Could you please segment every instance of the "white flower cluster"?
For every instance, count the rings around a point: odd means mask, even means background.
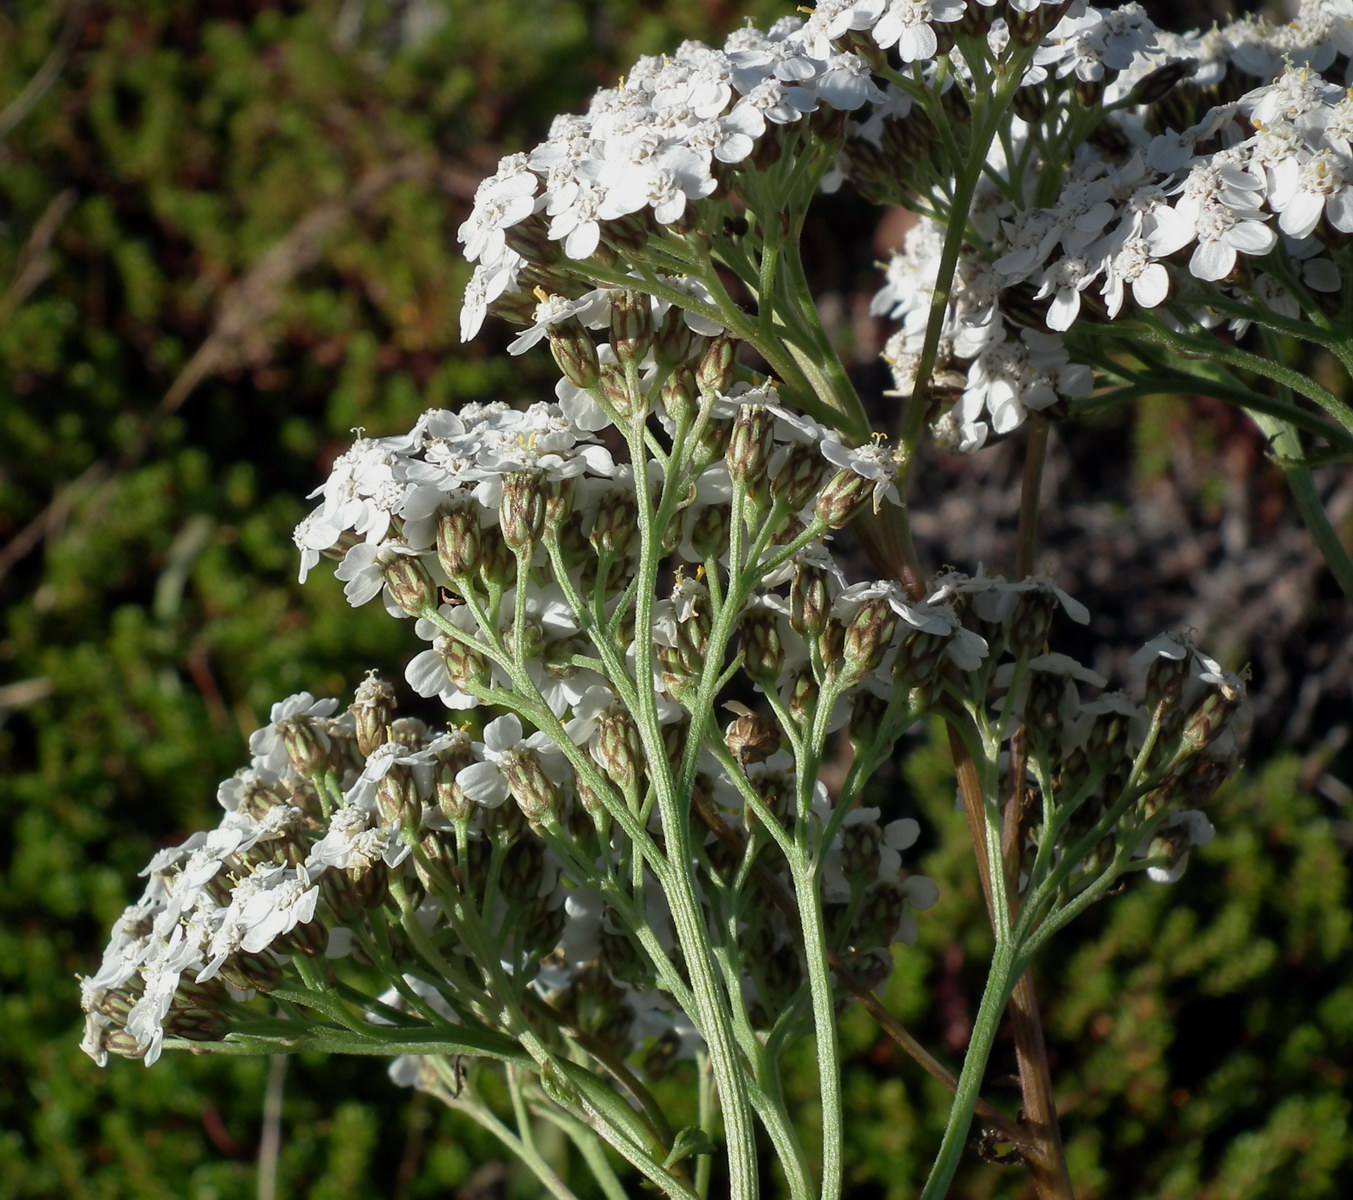
[[[1172,303],[1191,320],[1212,326],[1224,317],[1210,308],[1229,298],[1239,307],[1288,319],[1333,313],[1329,298],[1343,283],[1346,234],[1353,231],[1353,98],[1322,71],[1348,79],[1353,45],[1353,0],[1304,3],[1297,19],[1284,27],[1251,20],[1201,34],[1167,35],[1154,29],[1137,5],[1065,17],[1044,39],[1023,82],[1040,97],[1037,120],[1011,119],[1009,142],[997,147],[970,219],[984,249],[967,248],[944,319],[934,384],[959,396],[939,430],[956,449],[971,451],[1020,425],[1026,413],[1089,393],[1091,370],[1071,364],[1061,336],[1083,322],[1116,318],[1129,300],[1139,311]],[[903,322],[885,350],[902,395],[916,387],[945,225],[923,217],[891,264],[872,311]],[[1100,131],[1060,164],[1047,151],[1090,97],[1104,108]],[[873,147],[906,139],[903,133],[865,122],[856,130],[858,143]],[[1048,178],[1062,180],[1055,203],[1039,207],[1028,198],[1048,193]],[[867,150],[857,156],[868,174],[879,170]],[[894,106],[894,120],[906,125],[910,108]],[[1231,329],[1242,332],[1249,319],[1233,315]]]
[[[461,336],[468,341],[479,329],[489,304],[520,289],[522,281],[549,284],[551,263],[586,260],[609,246],[629,247],[648,230],[692,220],[692,209],[723,187],[728,193],[739,169],[755,170],[758,145],[770,138],[782,141],[822,107],[849,112],[884,96],[862,57],[833,45],[838,33],[850,29],[852,16],[839,5],[823,6],[806,20],[786,17],[764,32],[748,27],[733,33],[721,49],[687,41],[671,55],[640,59],[618,87],[597,92],[586,116],[560,116],[547,140],[528,153],[507,156],[477,190],[473,211],[458,232],[468,260],[477,264],[462,310]],[[956,7],[946,0],[935,7],[945,13]],[[910,3],[898,9],[930,8]],[[697,224],[713,216],[698,213]]]

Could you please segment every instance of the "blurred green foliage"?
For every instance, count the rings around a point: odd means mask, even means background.
[[[504,359],[501,332],[459,348],[455,321],[466,272],[453,238],[475,184],[501,153],[526,146],[639,55],[789,11],[774,2],[468,1],[21,0],[0,14],[0,797],[0,1005],[0,1197],[252,1197],[269,1062],[170,1055],[151,1071],[120,1061],[100,1072],[81,1055],[75,973],[90,970],[152,851],[213,821],[215,783],[235,770],[271,702],[297,689],[343,695],[366,666],[397,670],[406,630],[349,608],[324,571],[302,592],[288,533],[355,425],[380,435],[405,428],[425,406],[549,395],[554,375],[542,358]],[[1085,1196],[1256,1198],[1343,1196],[1353,1175],[1348,1124],[1353,1028],[1346,828],[1302,788],[1296,756],[1265,764],[1217,802],[1218,838],[1177,888],[1132,887],[1076,928],[1043,967],[1046,1018],[1074,1175]],[[277,1195],[442,1197],[484,1179],[501,1155],[482,1131],[387,1083],[380,1063],[301,1058],[286,1064]],[[981,981],[986,935],[944,759],[918,750],[894,787],[924,810],[943,900],[888,988],[892,1009],[956,1061]],[[942,1127],[945,1099],[855,1012],[848,1017],[851,1196],[912,1196]],[[1026,1196],[1023,1173],[971,1162],[957,1196]],[[811,1115],[816,1087],[806,1056],[790,1080]],[[506,1195],[536,1194],[509,1171]]]

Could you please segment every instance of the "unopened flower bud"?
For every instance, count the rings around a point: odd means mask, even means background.
[[[790,695],[789,710],[793,719],[801,725],[806,725],[816,710],[820,690],[809,669],[805,667],[795,678]]]
[[[479,565],[481,545],[480,519],[477,507],[462,505],[442,514],[437,521],[436,545],[439,561],[447,576],[452,579],[472,574]]]
[[[646,357],[653,343],[654,330],[651,298],[643,293],[619,289],[611,293],[610,320],[610,340],[618,361],[623,365],[630,362],[637,363]]]
[[[697,554],[706,559],[723,557],[728,548],[732,522],[731,507],[725,504],[709,504],[697,509],[690,524],[690,541]]]
[[[500,769],[511,793],[522,813],[533,824],[539,823],[551,814],[557,815],[561,802],[558,789],[546,774],[538,754],[529,747],[505,751]]]
[[[763,490],[773,442],[774,420],[768,409],[761,405],[746,404],[740,407],[734,421],[725,456],[730,478],[737,484],[747,486],[758,492]]]
[[[761,605],[751,605],[742,613],[739,625],[744,669],[753,682],[772,688],[778,679],[784,660],[784,647],[782,642],[778,614]]]
[[[674,422],[689,422],[693,420],[698,410],[695,377],[689,369],[678,369],[662,385],[660,395],[663,407]]]
[[[791,512],[798,512],[816,496],[822,486],[827,466],[815,447],[799,443],[790,447],[771,484],[771,495],[774,500],[785,505]]]
[[[642,747],[637,727],[627,712],[613,708],[599,718],[596,758],[611,780],[622,790],[627,790],[636,783],[642,761]]]
[[[604,493],[597,506],[592,528],[588,535],[588,540],[598,555],[625,556],[634,545],[637,534],[637,506],[633,493],[620,488],[613,488]]]
[[[393,719],[396,708],[393,686],[373,671],[356,688],[353,702],[349,710],[354,718],[358,747],[364,758],[389,739],[389,724]]]
[[[544,527],[546,502],[543,477],[538,471],[515,471],[504,475],[499,513],[503,539],[515,554],[530,554],[538,543]]]
[[[575,387],[589,389],[596,385],[599,373],[599,362],[595,344],[584,327],[577,320],[568,320],[549,327],[547,333],[550,349],[561,374]]]
[[[447,635],[438,635],[433,644],[445,665],[448,677],[463,691],[472,694],[475,688],[486,688],[490,685],[491,679],[488,661],[479,651]]]
[[[282,984],[283,977],[282,967],[270,952],[254,952],[238,951],[225,960],[218,973],[221,978],[240,990],[255,989],[261,993],[269,994]]]
[[[805,638],[813,639],[820,638],[828,622],[831,604],[827,581],[827,571],[800,559],[796,563],[790,591],[790,623],[792,628]]]
[[[701,394],[724,394],[733,383],[736,353],[736,341],[727,333],[716,336],[710,343],[696,369],[696,384]]]
[[[391,597],[399,608],[409,615],[421,615],[437,605],[437,590],[427,568],[419,557],[407,554],[393,554],[381,565],[381,573]]]
[[[291,765],[299,775],[306,776],[325,770],[328,764],[327,759],[329,740],[327,733],[311,718],[303,714],[298,714],[282,721],[278,727]]]
[[[621,419],[627,421],[634,415],[636,408],[636,399],[623,369],[615,363],[602,363],[600,370],[598,385],[604,399],[616,412]]]
[[[393,762],[377,782],[375,789],[376,804],[383,822],[402,826],[416,821],[421,812],[421,802],[412,769],[403,763]]]
[[[468,822],[473,814],[475,807],[456,782],[456,774],[474,762],[470,739],[463,731],[455,730],[450,733],[445,741],[433,754],[432,759],[434,767],[433,779],[436,802],[443,815],[454,823]]]
[[[488,587],[495,588],[505,588],[516,582],[516,561],[515,554],[505,538],[491,537],[482,541],[479,568],[481,578]]]
[[[844,527],[872,496],[872,484],[870,480],[848,468],[842,468],[830,479],[818,497],[815,509],[815,516],[830,528],[837,529]]]
[[[897,626],[897,616],[887,598],[876,598],[863,602],[845,626],[842,644],[842,655],[849,675],[860,676],[873,669],[880,663]]]

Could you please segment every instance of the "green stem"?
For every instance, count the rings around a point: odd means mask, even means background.
[[[920,1200],[941,1200],[947,1193],[964,1151],[982,1081],[1001,1018],[1019,973],[1020,964],[1012,942],[1006,938],[998,938],[990,971],[976,1018],[940,1149]]]

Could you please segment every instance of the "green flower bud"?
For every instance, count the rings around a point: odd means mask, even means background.
[[[382,564],[381,573],[392,598],[398,607],[411,616],[421,615],[437,606],[437,590],[427,568],[419,557],[406,554],[395,554]]]
[[[872,496],[873,485],[871,481],[847,468],[842,468],[835,473],[818,497],[815,509],[815,516],[831,529],[843,528]]]
[[[785,459],[770,486],[771,497],[777,502],[783,504],[792,512],[797,512],[807,505],[820,491],[828,466],[814,447],[799,443],[791,446]]]
[[[393,719],[396,708],[395,694],[392,686],[372,671],[356,689],[350,711],[355,721],[357,745],[364,759],[389,739],[389,724]]]
[[[768,688],[775,686],[784,662],[784,647],[782,642],[778,614],[761,605],[751,605],[742,612],[739,624],[744,670],[752,681]]]
[[[827,581],[827,571],[799,559],[795,564],[790,593],[790,626],[803,637],[813,639],[821,637],[828,623],[831,604]]]
[[[547,328],[547,336],[552,355],[562,375],[576,387],[589,390],[596,385],[599,377],[599,362],[595,344],[584,327],[577,320],[568,320]]]
[[[772,414],[763,405],[742,405],[737,412],[725,454],[730,477],[734,483],[752,487],[755,491],[763,489],[773,443],[774,421]]]
[[[597,759],[611,780],[623,791],[637,784],[643,759],[642,746],[637,727],[628,713],[619,709],[612,709],[601,715],[598,725]]]
[[[478,508],[467,503],[443,513],[439,517],[436,534],[436,546],[439,561],[448,578],[455,579],[472,574],[479,566],[481,547],[481,534]]]
[[[538,543],[544,528],[546,501],[543,476],[536,471],[513,471],[504,476],[499,513],[503,539],[514,553],[530,555]]]
[[[620,364],[637,363],[646,357],[653,344],[654,330],[651,298],[644,294],[628,290],[616,290],[611,296],[610,342]]]
[[[522,813],[532,824],[538,824],[548,816],[557,815],[562,804],[558,789],[546,774],[538,754],[529,748],[505,751],[500,769],[511,793]]]
[[[886,597],[864,601],[843,629],[842,652],[848,677],[858,678],[874,668],[881,662],[897,626],[897,615]]]

